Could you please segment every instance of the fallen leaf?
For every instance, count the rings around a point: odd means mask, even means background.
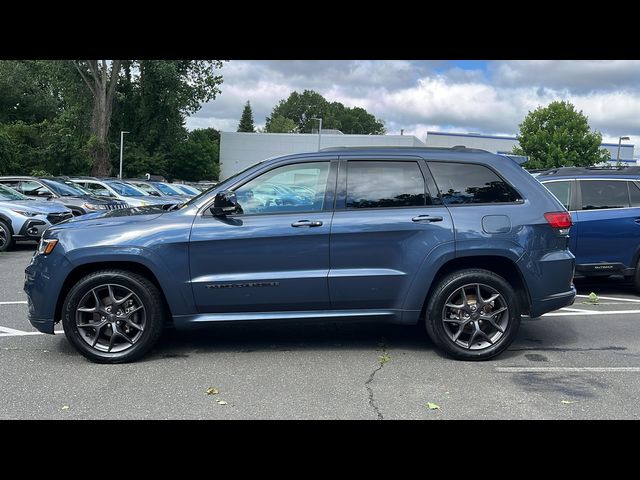
[[[206,391],[207,395],[215,395],[219,393],[219,391],[218,389],[213,387],[209,387]]]
[[[61,409],[64,410],[68,410],[69,408],[69,406],[67,405],[63,405]]]
[[[227,405],[228,403],[226,401],[222,400],[217,400],[217,403],[220,405]]]
[[[436,410],[440,409],[440,406],[434,403],[430,402],[428,402],[427,407],[431,410]]]
[[[562,400],[561,400],[560,404],[571,404],[576,403],[576,401]]]

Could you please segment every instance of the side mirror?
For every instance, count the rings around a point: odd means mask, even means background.
[[[155,191],[150,191],[152,192],[147,192],[149,193],[153,196],[160,197],[160,194],[159,193]]]
[[[39,190],[37,194],[38,196],[43,197],[51,197],[52,195],[49,191],[43,190]]]
[[[215,197],[213,206],[210,210],[214,216],[224,216],[228,214],[232,214],[238,212],[242,212],[241,208],[237,201],[235,192],[230,191],[225,191],[217,193]]]

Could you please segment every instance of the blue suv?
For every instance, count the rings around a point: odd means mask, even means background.
[[[153,347],[168,322],[180,330],[222,322],[292,320],[341,322],[364,319],[408,325],[423,324],[434,343],[455,359],[486,360],[505,350],[516,336],[522,314],[534,317],[573,303],[576,292],[572,284],[574,258],[567,248],[570,216],[558,200],[514,160],[484,151],[458,148],[340,148],[273,158],[254,165],[170,211],[152,207],[114,211],[91,218],[80,217],[48,229],[26,272],[25,286],[31,323],[42,332],[53,334],[54,323],[61,321],[68,340],[82,354],[96,362],[117,363],[137,359]],[[286,190],[305,190],[305,194],[266,204],[258,194],[264,185],[281,185]]]
[[[565,167],[550,170],[539,175],[537,179],[555,195],[571,213],[573,225],[569,242],[569,248],[576,258],[575,278],[599,276],[623,275],[629,280],[633,280],[636,290],[640,291],[640,271],[638,263],[640,259],[640,167],[626,167],[614,169]]]

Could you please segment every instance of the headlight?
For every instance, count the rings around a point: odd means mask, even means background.
[[[14,212],[27,217],[33,217],[39,215],[45,215],[45,213],[39,212],[30,211],[16,210],[11,210]]]
[[[148,206],[149,204],[149,203],[145,201],[141,201],[141,206]]]
[[[106,205],[102,204],[99,205],[87,203],[85,203],[84,202],[83,207],[90,210],[95,210],[106,209]]]
[[[54,249],[58,242],[58,240],[56,239],[47,239],[41,238],[40,243],[39,243],[37,252],[41,255],[47,255],[51,253]]]

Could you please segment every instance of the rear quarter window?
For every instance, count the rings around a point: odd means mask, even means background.
[[[517,191],[490,169],[484,165],[447,162],[429,162],[429,167],[446,205],[468,204],[511,203],[523,200]]]

